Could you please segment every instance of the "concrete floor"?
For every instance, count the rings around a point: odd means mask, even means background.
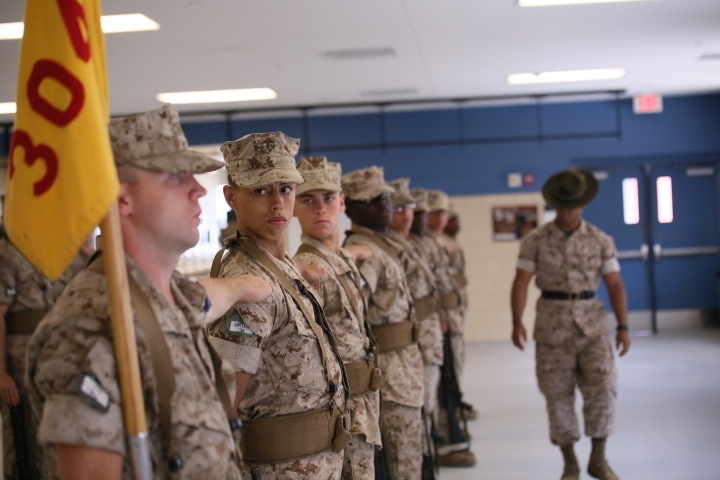
[[[615,470],[624,480],[720,480],[720,329],[682,331],[634,338],[630,353],[617,361],[619,373],[619,390],[616,432],[608,441],[608,459]],[[479,419],[470,423],[477,464],[472,468],[442,468],[438,477],[443,480],[558,480],[562,469],[560,450],[551,445],[548,439],[544,400],[537,388],[534,372],[534,344],[521,353],[509,341],[505,343],[472,344],[467,347],[467,365],[463,381],[465,399],[479,410]],[[584,470],[590,450],[590,439],[584,439],[575,446]],[[592,478],[583,471],[581,479]]]

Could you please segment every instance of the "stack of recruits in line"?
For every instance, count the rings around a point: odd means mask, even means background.
[[[382,169],[374,166],[342,174],[340,165],[321,157],[305,157],[295,164],[300,142],[280,132],[250,134],[221,146],[229,179],[223,195],[235,213],[237,229],[215,258],[210,277],[190,278],[176,271],[180,255],[199,241],[200,199],[206,192],[194,175],[219,169],[224,163],[189,149],[175,109],[167,104],[159,109],[110,121],[109,132],[121,187],[117,202],[133,307],[153,479],[379,479],[412,480],[436,478],[439,466],[472,466],[475,462],[464,421],[477,415],[461,396],[464,315],[467,304],[462,251],[452,237],[443,233],[451,210],[446,193],[409,188],[408,178],[386,183]],[[56,283],[43,278],[6,239],[2,239],[2,345],[17,364],[0,370],[6,478],[130,479],[135,470],[126,438],[101,251],[96,253],[83,269],[80,258]],[[286,230],[294,214],[302,227],[302,245],[292,259],[285,250]],[[339,219],[343,209],[353,223],[349,232],[339,232]],[[19,423],[15,411],[18,405],[26,408]]]

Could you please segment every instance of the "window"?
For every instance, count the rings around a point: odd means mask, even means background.
[[[625,178],[622,182],[623,204],[624,223],[627,225],[631,225],[638,224],[640,219],[639,209],[639,205],[638,182],[637,178]]]
[[[673,220],[673,209],[672,186],[672,182],[671,177],[667,176],[657,177],[657,188],[658,222],[661,223],[671,223]]]

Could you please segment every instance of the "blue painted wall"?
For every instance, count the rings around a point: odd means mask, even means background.
[[[409,175],[414,186],[444,190],[453,195],[463,195],[535,191],[550,174],[560,169],[597,160],[622,162],[651,161],[675,157],[689,160],[694,156],[720,160],[720,95],[665,97],[663,114],[634,115],[630,99],[586,102],[484,107],[466,107],[397,112],[332,115],[295,115],[273,118],[204,122],[193,122],[191,117],[183,118],[184,128],[191,144],[213,144],[254,132],[280,130],[301,140],[301,155],[323,155],[342,164],[344,172],[374,164],[384,166],[388,180]],[[507,187],[507,175],[511,172],[534,173],[536,185],[512,190]],[[0,131],[0,155],[6,156],[8,140],[3,127]]]
[[[323,155],[342,164],[344,172],[374,164],[385,166],[386,178],[411,177],[412,185],[444,190],[453,195],[463,195],[534,191],[555,171],[572,165],[598,161],[609,162],[659,161],[675,157],[689,160],[698,157],[720,160],[720,94],[712,95],[665,97],[663,114],[634,115],[631,99],[586,102],[484,107],[466,107],[396,112],[331,115],[298,115],[273,118],[234,120],[229,125],[224,122],[196,123],[184,118],[184,127],[191,144],[217,143],[253,132],[280,130],[301,140],[301,155]],[[512,190],[507,187],[507,175],[511,172],[534,173],[536,185]]]

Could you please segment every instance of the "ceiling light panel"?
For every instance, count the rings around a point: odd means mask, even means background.
[[[575,5],[587,4],[610,3],[621,3],[645,1],[650,1],[648,0],[518,0],[518,5],[521,7],[543,7],[552,6]]]
[[[101,28],[104,33],[115,33],[145,31],[151,31],[161,29],[159,24],[143,14],[136,13],[133,14],[105,15],[101,17]],[[24,30],[24,22],[0,23],[0,40],[14,40],[22,38]]]
[[[539,84],[603,80],[610,80],[623,78],[626,73],[625,68],[607,68],[603,69],[576,70],[558,71],[552,71],[537,73],[518,73],[507,75],[507,84],[514,85]]]
[[[131,14],[107,15],[101,17],[101,27],[104,33],[117,33],[126,32],[149,31],[160,29],[160,25],[148,17],[139,13]]]
[[[0,102],[0,114],[12,114],[16,113],[16,103],[14,102],[6,102],[4,103]]]
[[[277,98],[277,93],[273,90],[269,88],[249,88],[247,89],[219,90],[207,91],[196,91],[178,92],[160,93],[155,97],[160,101],[164,103],[179,104],[194,104],[213,103],[236,102],[263,100],[271,100]]]

